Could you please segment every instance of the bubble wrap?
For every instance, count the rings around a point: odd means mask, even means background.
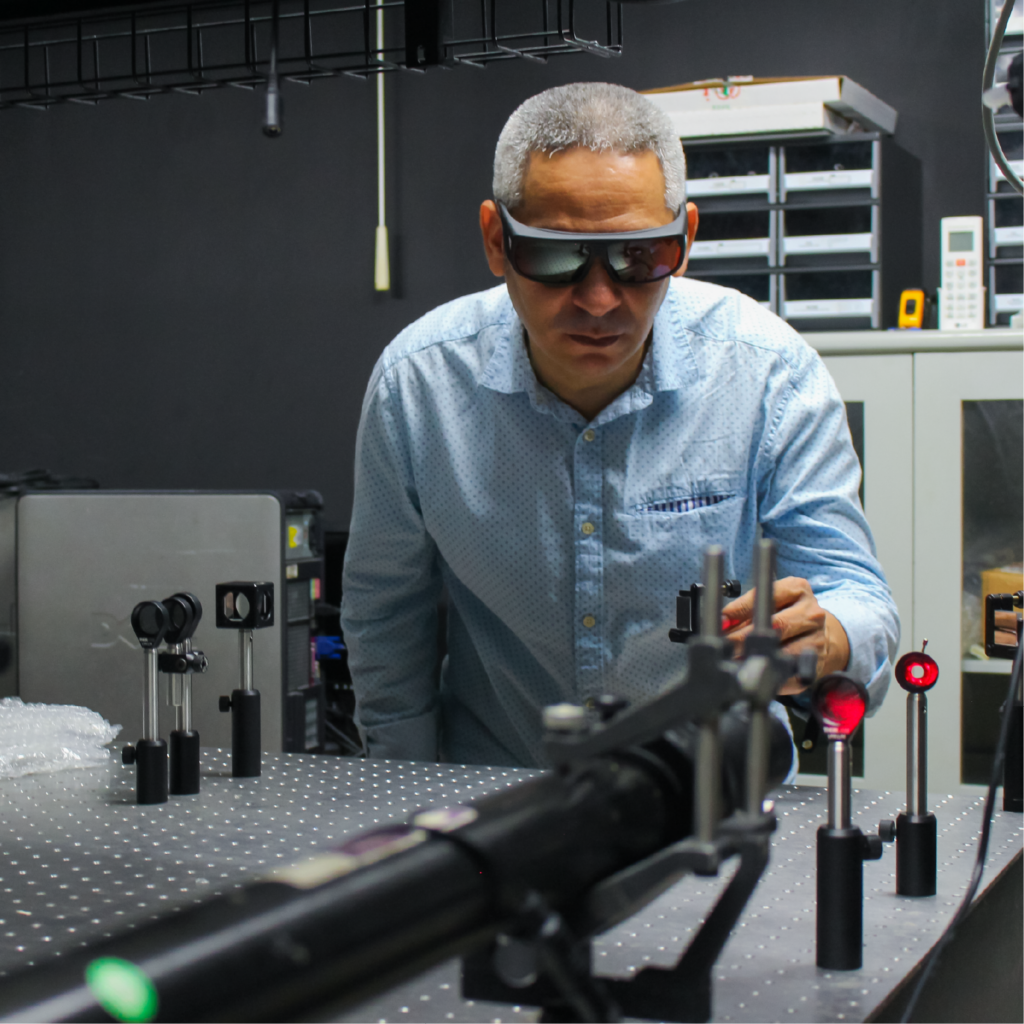
[[[109,723],[100,715],[84,707],[35,703],[27,704],[17,697],[0,698],[0,778],[14,778],[30,774],[52,772],[72,768],[97,766],[108,761],[112,755],[107,746],[123,728]]]

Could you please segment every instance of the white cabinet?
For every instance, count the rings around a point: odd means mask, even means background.
[[[949,793],[974,790],[984,757],[971,749],[971,729],[996,729],[995,714],[1005,688],[1009,662],[972,662],[965,654],[977,625],[977,570],[1020,561],[1024,543],[1024,511],[1017,500],[1022,476],[1021,420],[1024,415],[1024,344],[1020,331],[990,330],[975,332],[856,332],[805,335],[821,354],[845,401],[863,403],[864,506],[875,536],[879,556],[899,608],[902,625],[900,653],[920,648],[923,638],[940,666],[940,681],[929,695],[930,789]],[[905,695],[894,682],[883,707],[865,724],[864,785],[900,791],[905,785]],[[991,443],[969,428],[980,417],[997,431]],[[994,500],[977,495],[979,471]],[[970,482],[965,506],[964,479]]]

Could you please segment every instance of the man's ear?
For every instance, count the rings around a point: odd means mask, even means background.
[[[686,271],[691,247],[696,236],[699,222],[699,215],[697,206],[690,201],[687,205],[687,248],[686,255],[679,269],[675,272],[673,276],[682,276]]]
[[[505,261],[503,241],[503,231],[500,217],[494,200],[486,200],[481,204],[479,219],[485,254],[491,272],[497,277],[505,277]]]

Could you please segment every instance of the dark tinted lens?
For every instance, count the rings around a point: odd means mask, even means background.
[[[571,241],[515,238],[512,244],[511,262],[519,274],[541,283],[558,284],[570,283],[589,258],[589,251],[586,245]]]
[[[682,259],[682,240],[677,237],[617,242],[609,244],[607,248],[609,265],[620,281],[631,283],[646,283],[663,279],[671,274],[680,266]]]

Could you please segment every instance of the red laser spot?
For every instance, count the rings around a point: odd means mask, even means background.
[[[929,656],[921,652],[911,652],[901,657],[895,668],[894,674],[900,686],[908,692],[923,692],[935,685],[939,676],[938,664]]]
[[[856,731],[864,716],[867,704],[865,687],[842,675],[826,676],[819,684],[814,696],[814,710],[828,739],[847,739]]]

